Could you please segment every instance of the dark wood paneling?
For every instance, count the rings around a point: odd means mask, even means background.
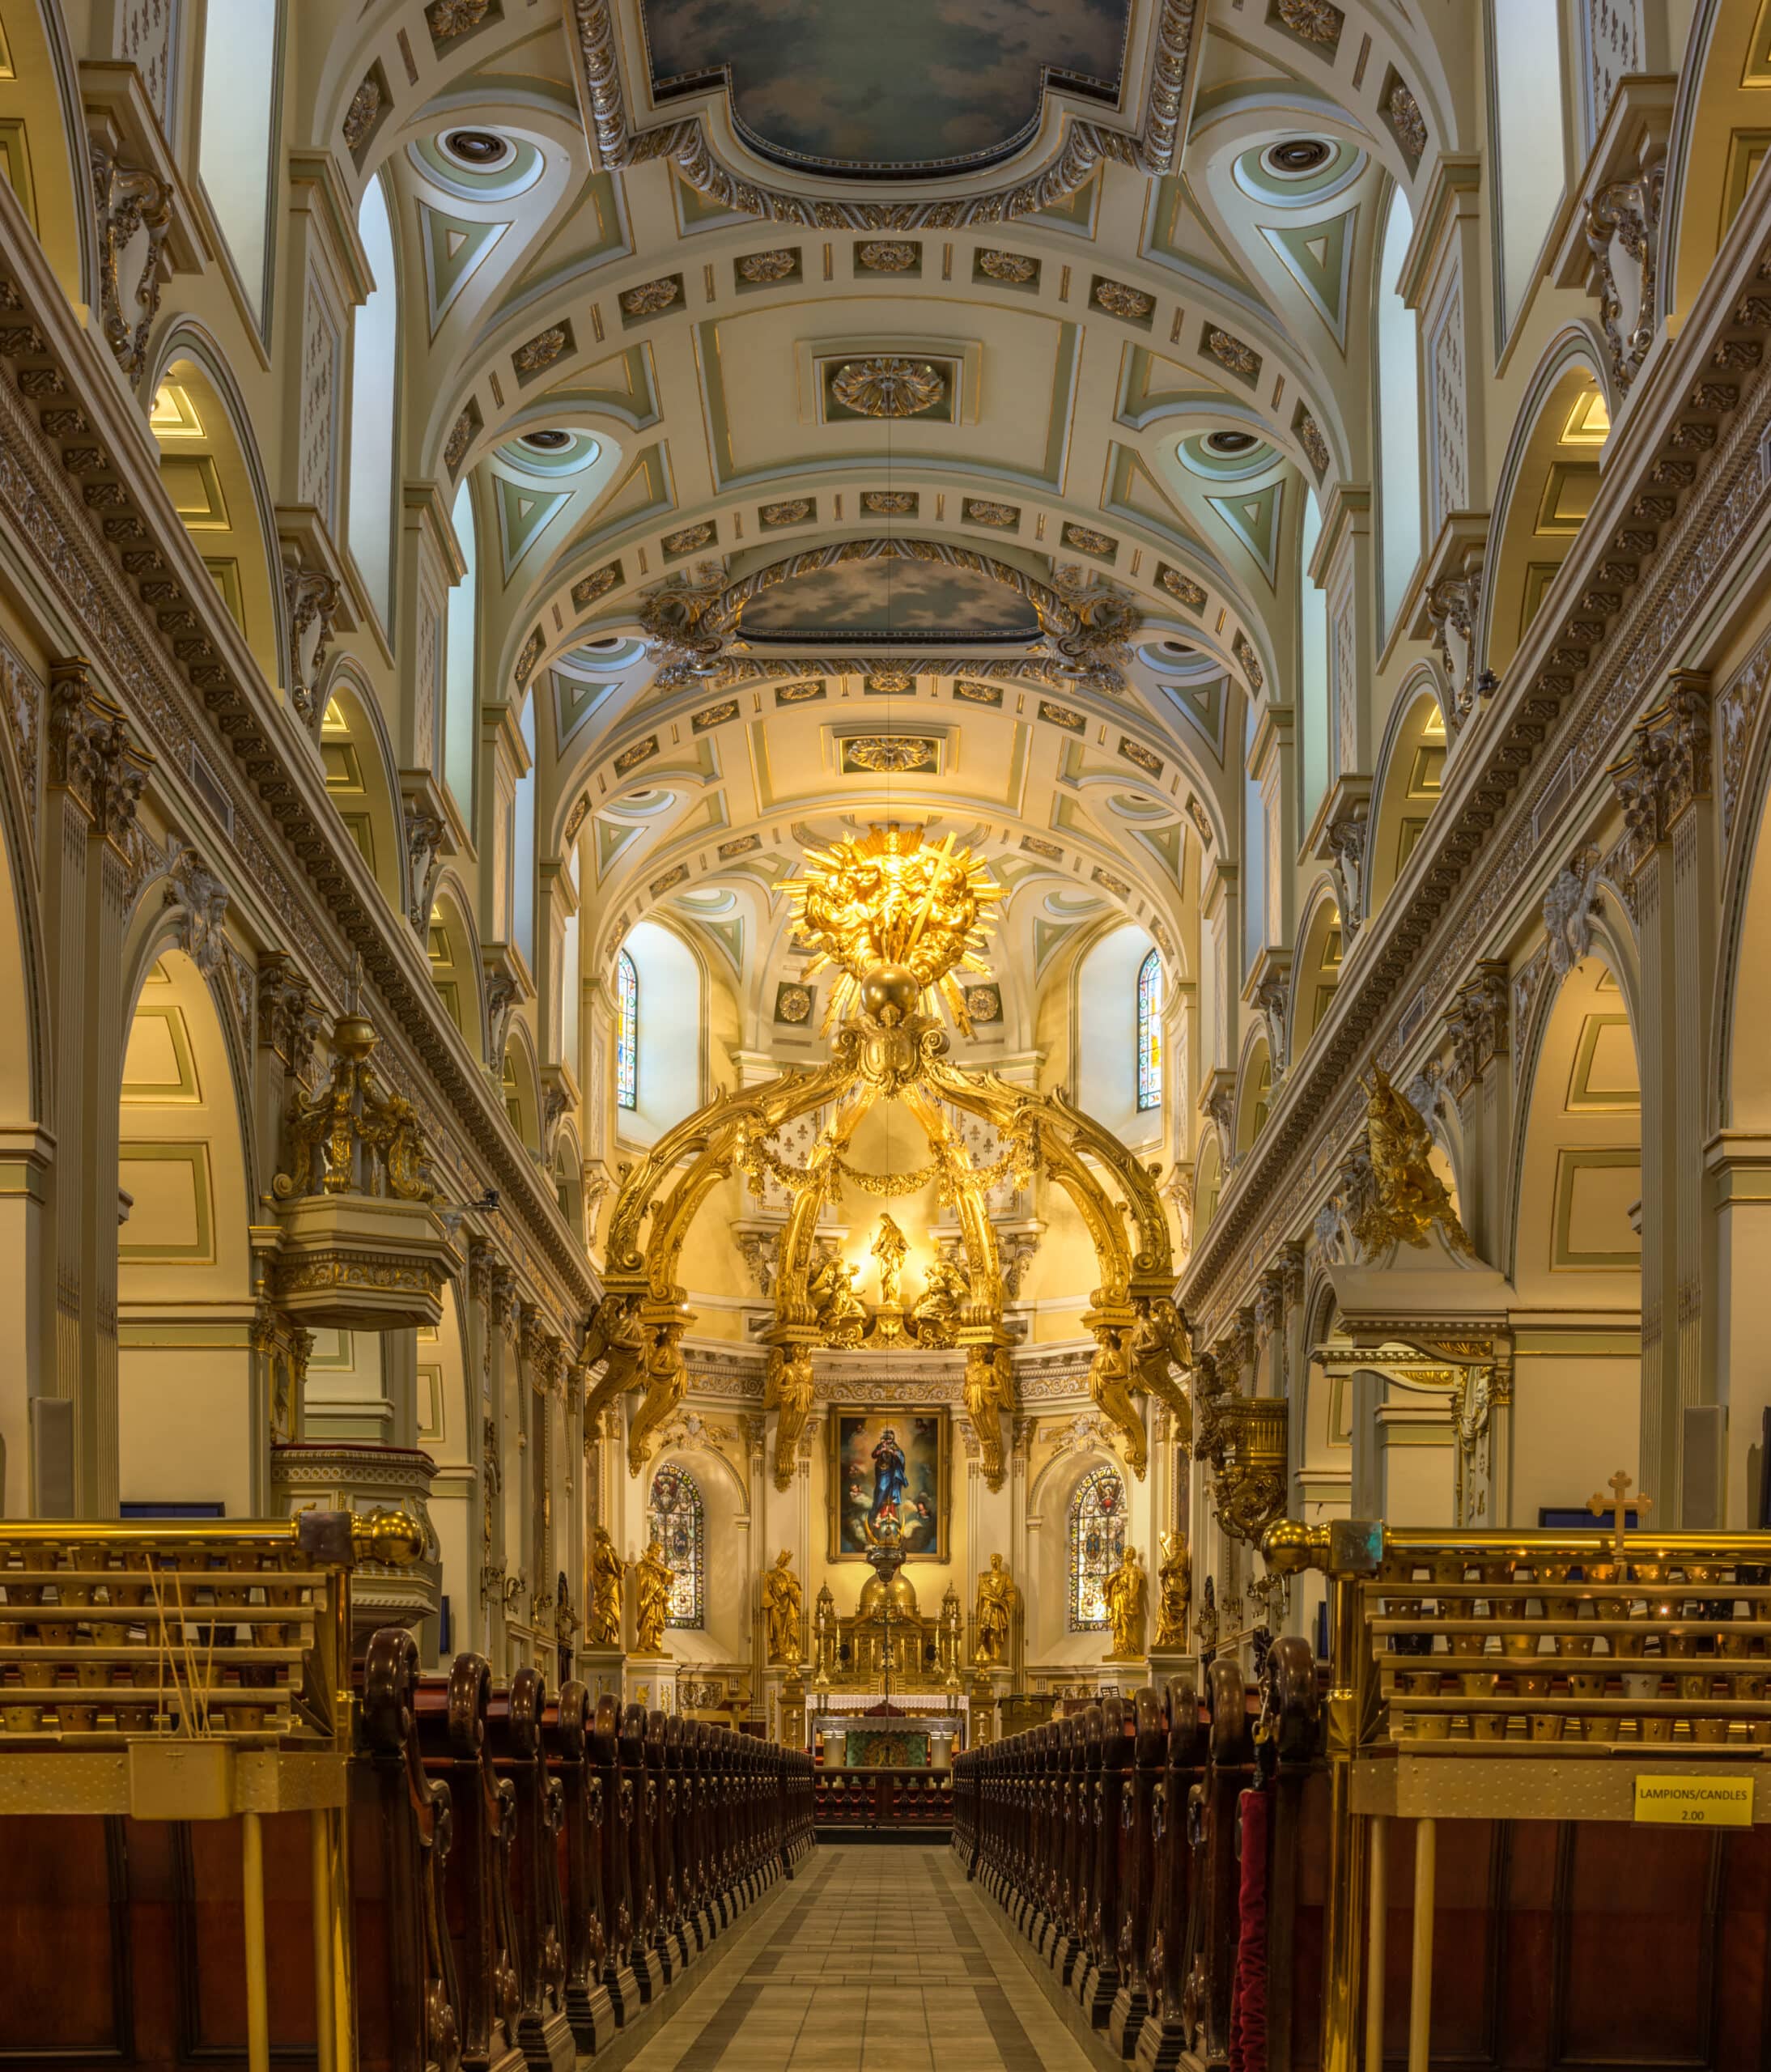
[[[5,1988],[0,1991],[0,2064],[69,2065],[127,2061],[132,2056],[128,1863],[121,1823],[101,1817],[0,1818],[0,1951],[5,1951]]]

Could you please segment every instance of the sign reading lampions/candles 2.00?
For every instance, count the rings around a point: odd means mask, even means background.
[[[1633,1817],[1636,1823],[1737,1827],[1748,1827],[1753,1824],[1754,1782],[1752,1777],[1727,1777],[1658,1773],[1636,1776]]]

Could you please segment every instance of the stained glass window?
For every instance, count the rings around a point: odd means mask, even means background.
[[[704,1625],[705,1519],[703,1497],[694,1477],[680,1465],[668,1463],[660,1468],[652,1480],[648,1518],[649,1538],[657,1542],[673,1573],[667,1625],[677,1628],[702,1629]]]
[[[638,977],[632,957],[623,949],[617,959],[617,1081],[618,1105],[631,1110],[637,1106],[637,1058]]]
[[[1068,1574],[1069,1627],[1072,1631],[1104,1630],[1110,1624],[1102,1590],[1106,1579],[1121,1564],[1125,1544],[1125,1495],[1122,1480],[1115,1469],[1102,1465],[1088,1472],[1079,1483],[1069,1509]]]
[[[1161,1019],[1162,980],[1159,953],[1153,949],[1144,960],[1138,974],[1136,1004],[1137,1107],[1140,1111],[1157,1108],[1162,1103],[1162,1046]]]

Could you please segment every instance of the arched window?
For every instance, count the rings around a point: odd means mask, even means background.
[[[1314,491],[1306,494],[1300,531],[1300,603],[1302,709],[1301,716],[1302,795],[1298,826],[1307,828],[1311,824],[1328,783],[1331,737],[1328,618],[1326,594],[1310,578],[1309,571],[1321,533],[1321,513]]]
[[[1391,200],[1382,246],[1377,325],[1380,463],[1379,475],[1382,620],[1378,645],[1383,644],[1399,609],[1422,548],[1416,321],[1399,289],[1399,277],[1412,235],[1412,213],[1399,191]]]
[[[633,960],[625,949],[618,957],[616,990],[617,1029],[616,1062],[618,1104],[630,1110],[637,1108],[637,1032],[639,997],[638,975]]]
[[[386,630],[392,627],[393,542],[397,384],[398,302],[396,257],[391,218],[382,180],[371,180],[360,203],[358,229],[375,286],[354,317],[347,541],[372,605]]]
[[[1495,76],[1506,85],[1493,99],[1493,162],[1499,192],[1502,335],[1509,333],[1533,282],[1544,241],[1558,212],[1565,183],[1563,75],[1559,8],[1540,0],[1490,0]]]
[[[1077,1096],[1087,1114],[1124,1141],[1144,1144],[1160,1131],[1160,1117],[1149,1112],[1160,1103],[1160,1077],[1157,1102],[1145,1102],[1142,974],[1156,945],[1149,933],[1128,922],[1111,928],[1082,953],[1072,979],[1077,1021]],[[1135,1042],[1127,1045],[1128,1000],[1133,1005]]]
[[[1071,1631],[1104,1630],[1110,1624],[1103,1595],[1104,1580],[1120,1565],[1125,1543],[1125,1498],[1123,1484],[1116,1470],[1103,1465],[1088,1472],[1079,1484],[1070,1505],[1068,1575],[1068,1623]]]
[[[536,754],[536,702],[533,696],[524,709],[518,727],[527,754],[528,767],[515,784],[512,811],[510,936],[532,972],[535,966],[534,934],[537,894],[536,813],[537,787]]]
[[[478,741],[476,683],[478,622],[477,533],[470,485],[464,480],[457,493],[451,515],[466,569],[462,579],[450,590],[448,605],[444,727],[444,779],[464,817],[471,822]]]
[[[204,25],[198,158],[200,179],[254,318],[263,326],[269,274],[268,227],[277,119],[273,95],[278,73],[279,0],[210,0]]]
[[[644,1072],[627,1083],[626,1113],[619,1118],[620,1134],[624,1144],[652,1146],[703,1102],[707,1017],[702,966],[694,952],[682,936],[656,921],[638,922],[626,935],[622,946],[631,961],[637,996],[643,998],[645,1024]],[[618,974],[618,1009],[622,981]]]
[[[668,1463],[660,1467],[652,1481],[648,1516],[648,1537],[660,1545],[665,1560],[673,1572],[667,1624],[673,1628],[702,1629],[705,1623],[705,1513],[703,1496],[694,1476],[681,1466]]]
[[[1139,970],[1136,992],[1136,1046],[1137,1107],[1140,1111],[1160,1107],[1162,1098],[1162,1058],[1161,1021],[1162,998],[1162,974],[1159,953],[1153,949],[1145,957]]]

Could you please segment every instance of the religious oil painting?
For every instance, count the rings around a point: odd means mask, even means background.
[[[830,1559],[862,1560],[891,1523],[898,1525],[905,1554],[942,1563],[949,1560],[948,1533],[949,1427],[946,1412],[871,1408],[835,1411],[830,1418]]]

